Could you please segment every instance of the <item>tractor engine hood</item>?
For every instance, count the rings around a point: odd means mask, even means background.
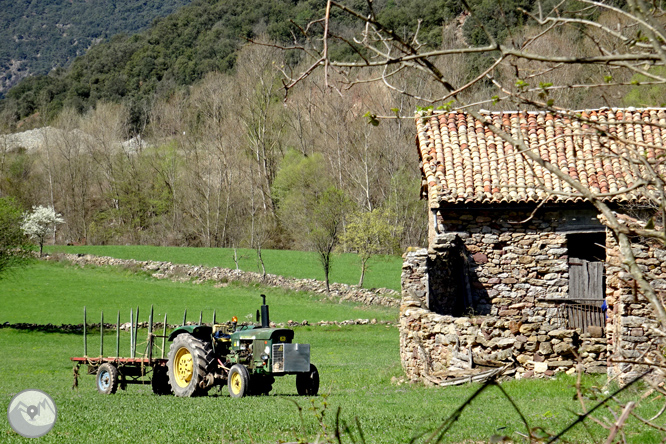
[[[270,340],[280,342],[292,342],[294,335],[294,331],[289,329],[279,328],[266,328],[244,327],[231,334],[231,340]]]

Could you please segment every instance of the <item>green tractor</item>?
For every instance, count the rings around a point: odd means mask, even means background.
[[[237,398],[250,395],[267,395],[271,390],[276,377],[292,374],[296,374],[296,384],[298,395],[316,396],[319,389],[319,377],[317,369],[310,361],[310,345],[293,343],[294,331],[286,328],[270,328],[269,311],[265,295],[261,295],[263,300],[261,311],[257,310],[257,321],[260,325],[237,326],[237,318],[233,318],[231,323],[208,325],[193,325],[178,327],[170,334],[168,340],[172,342],[168,356],[166,375],[160,374],[165,383],[167,377],[171,389],[176,396],[189,397],[206,395],[213,386],[227,385],[231,396]]]

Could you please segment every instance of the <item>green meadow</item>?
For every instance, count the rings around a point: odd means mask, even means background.
[[[0,410],[5,411],[13,395],[27,388],[43,389],[54,398],[59,417],[53,430],[38,442],[156,443],[190,443],[194,442],[233,443],[338,442],[334,431],[341,430],[341,443],[383,443],[422,442],[481,386],[475,385],[432,389],[418,384],[395,384],[403,375],[399,358],[397,310],[332,302],[317,296],[254,286],[230,285],[223,287],[156,280],[144,274],[113,268],[78,267],[59,263],[38,262],[26,268],[15,270],[0,281],[0,324],[22,322],[43,324],[82,323],[83,306],[88,306],[89,322],[98,322],[99,311],[104,310],[106,322],[114,322],[119,309],[122,322],[128,322],[130,309],[140,307],[143,322],[152,304],[157,317],[167,311],[171,323],[180,322],[186,307],[191,321],[203,311],[204,320],[209,322],[215,309],[219,320],[236,315],[240,320],[253,315],[260,302],[259,294],[266,293],[273,321],[372,319],[394,323],[358,326],[296,327],[295,341],[312,344],[312,361],[318,366],[321,378],[320,396],[297,397],[294,376],[278,378],[269,397],[230,398],[225,387],[202,398],[181,398],[154,395],[148,385],[129,385],[127,390],[108,396],[99,394],[94,387],[94,376],[81,372],[78,388],[74,390],[71,357],[83,354],[82,334],[0,328]],[[531,427],[540,427],[552,434],[574,421],[582,408],[575,398],[574,377],[562,376],[552,380],[509,381],[502,385]],[[503,435],[521,443],[526,429],[520,415],[497,387],[489,387],[463,411],[441,442],[487,442]],[[589,420],[584,427],[578,425],[564,437],[569,442],[602,443],[608,432]],[[658,443],[664,437],[630,419],[625,431],[627,442]],[[0,418],[0,443],[29,442],[12,431],[4,414]],[[636,411],[646,416],[656,413],[664,401],[642,403]],[[88,339],[89,355],[97,355],[100,343],[99,332],[92,332]],[[106,331],[104,344],[107,351],[115,349],[115,331]],[[584,378],[585,387],[602,387],[605,377]],[[129,352],[129,334],[121,332],[121,354]],[[621,395],[634,400],[641,392],[633,387]]]
[[[182,322],[184,311],[188,310],[188,320],[196,321],[202,311],[203,321],[210,322],[216,310],[219,321],[224,321],[236,315],[240,322],[254,319],[254,315],[261,302],[260,293],[266,294],[271,310],[271,317],[275,322],[302,321],[316,322],[321,320],[338,321],[350,319],[371,319],[396,321],[398,311],[349,303],[341,304],[330,301],[323,301],[324,296],[286,291],[269,287],[229,285],[219,288],[211,284],[180,283],[155,279],[144,273],[136,273],[120,267],[73,267],[61,263],[39,262],[19,270],[14,270],[0,282],[0,321],[13,323],[24,322],[47,324],[73,323],[78,324],[83,322],[83,307],[87,306],[88,322],[100,322],[101,311],[105,313],[105,322],[115,322],[119,310],[122,322],[129,322],[130,310],[139,307],[141,321],[147,321],[148,310],[153,306],[156,320],[162,320],[166,312],[170,324]]]
[[[139,246],[59,246],[55,247],[45,247],[45,251],[79,254],[88,254],[126,259],[165,261],[182,264],[201,265],[210,267],[237,268],[234,259],[234,250],[229,248],[202,248]],[[262,256],[267,273],[304,279],[325,279],[316,253],[290,250],[262,250]],[[400,291],[401,256],[374,256],[370,261],[364,284],[364,288],[388,288]],[[334,255],[330,277],[331,282],[357,285],[360,278],[360,263],[356,254],[344,253]],[[238,248],[236,254],[240,270],[244,271],[261,272],[255,250]]]

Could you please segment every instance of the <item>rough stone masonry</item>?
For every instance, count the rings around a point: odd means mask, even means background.
[[[556,214],[545,214],[520,226],[506,221],[525,219],[525,214],[510,213],[500,216],[490,213],[447,215],[447,220],[440,218],[440,233],[432,239],[429,249],[412,250],[405,253],[402,274],[402,300],[400,310],[400,340],[402,364],[409,380],[429,382],[438,377],[475,367],[510,365],[515,368],[515,378],[551,376],[559,372],[573,372],[579,362],[588,373],[603,372],[625,383],[644,370],[646,366],[628,361],[649,358],[657,359],[660,336],[647,301],[637,294],[629,275],[621,267],[619,253],[611,235],[606,234],[606,326],[589,328],[586,332],[570,326],[562,300],[567,298],[569,287],[568,249],[566,233],[559,231],[561,218]],[[647,270],[655,288],[666,291],[666,252],[653,246],[636,243],[634,247],[640,266]]]

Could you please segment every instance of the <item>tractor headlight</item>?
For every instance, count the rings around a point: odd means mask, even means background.
[[[269,355],[265,353],[261,355],[261,359],[265,362],[267,362],[269,359]]]
[[[270,353],[270,349],[269,346],[266,346],[264,350],[264,354],[268,355]]]

